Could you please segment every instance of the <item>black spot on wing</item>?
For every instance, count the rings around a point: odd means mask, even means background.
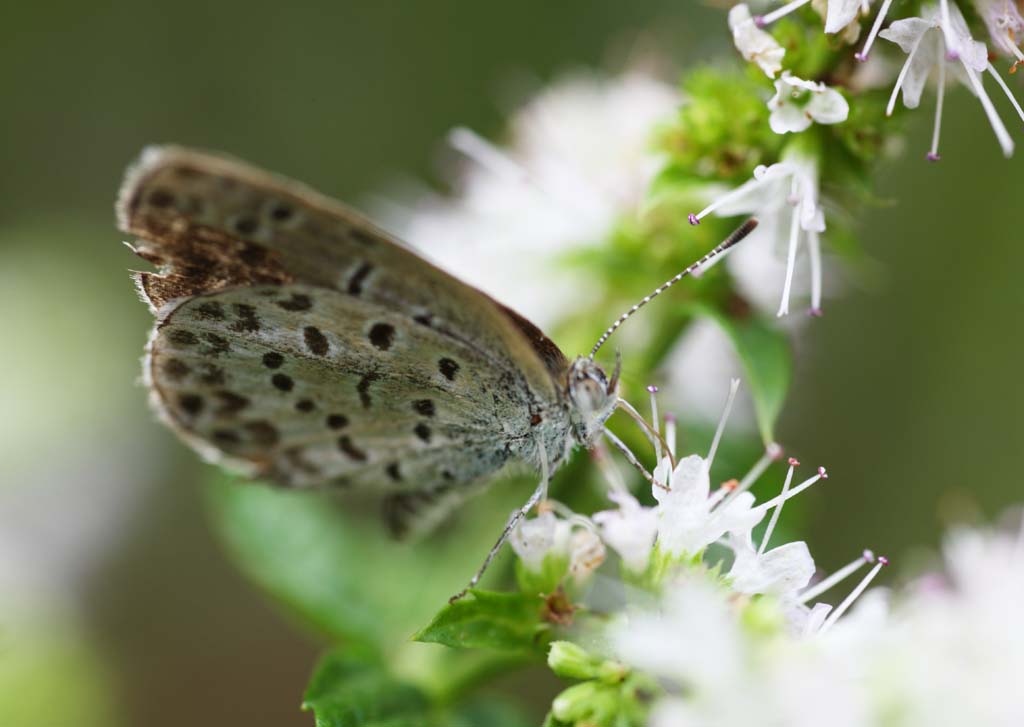
[[[202,353],[215,358],[230,351],[230,343],[222,337],[213,333],[205,333],[203,337],[207,344]]]
[[[393,462],[388,464],[385,471],[390,479],[395,482],[401,482],[403,479],[398,462]]]
[[[308,399],[302,399],[295,403],[296,410],[305,413],[312,412],[315,408],[315,404],[312,400]]]
[[[249,406],[250,400],[246,397],[230,391],[225,390],[221,390],[214,393],[219,401],[219,406],[216,412],[217,416],[232,416]]]
[[[260,322],[256,310],[252,305],[237,303],[233,305],[237,320],[230,326],[232,330],[240,332],[246,332],[250,333],[259,331],[260,327]]]
[[[195,394],[183,394],[178,398],[178,402],[181,409],[191,416],[196,416],[202,411],[204,404],[202,397]]]
[[[391,348],[394,339],[395,331],[394,327],[386,323],[377,323],[372,326],[369,332],[369,339],[372,345],[380,350],[385,351]]]
[[[372,401],[369,391],[371,384],[380,379],[380,375],[375,373],[368,373],[361,379],[357,385],[357,391],[359,395],[362,406],[367,409],[371,407]]]
[[[282,373],[272,375],[271,382],[276,389],[285,392],[291,391],[294,386],[294,382],[292,378]]]
[[[424,423],[419,423],[414,428],[414,432],[418,438],[427,443],[431,442],[432,432],[429,426]]]
[[[226,374],[223,368],[209,362],[203,362],[199,365],[200,369],[200,381],[209,386],[216,386],[223,385],[226,380]]]
[[[199,341],[198,337],[190,331],[184,329],[176,328],[171,330],[167,334],[168,340],[177,345],[182,346],[189,346],[196,345]]]
[[[184,362],[176,358],[168,358],[162,364],[161,369],[164,376],[173,381],[179,381],[185,378],[191,371],[190,367]]]
[[[255,233],[259,228],[259,222],[257,218],[248,215],[244,215],[237,218],[232,226],[237,234],[244,236],[249,236]]]
[[[262,360],[264,366],[271,369],[278,369],[284,362],[284,356],[277,352],[272,351],[263,355]]]
[[[285,310],[295,312],[307,311],[311,309],[313,304],[311,299],[308,295],[297,293],[293,293],[289,299],[278,301],[276,305]]]
[[[428,399],[415,401],[413,404],[413,409],[420,414],[427,417],[433,417],[436,413],[434,402]]]
[[[336,430],[342,429],[349,424],[348,418],[341,414],[335,414],[327,415],[326,422],[328,428]]]
[[[364,284],[367,278],[374,268],[370,263],[363,262],[356,270],[350,278],[347,286],[347,290],[349,294],[356,296],[360,295],[363,289]]]
[[[340,450],[350,458],[356,461],[362,462],[367,461],[368,457],[367,453],[359,448],[354,444],[349,436],[345,435],[339,437],[337,443]]]
[[[321,356],[325,356],[329,350],[329,344],[327,338],[318,328],[311,326],[304,327],[303,333],[306,346],[314,355]]]
[[[294,215],[294,209],[286,203],[280,202],[275,205],[270,211],[270,218],[276,222],[283,222],[291,219]]]
[[[209,301],[199,304],[195,309],[195,317],[207,320],[222,320],[226,317],[223,307],[219,302],[213,301]]]
[[[174,194],[165,188],[157,188],[152,191],[148,198],[148,204],[156,208],[167,208],[173,205],[175,201]]]
[[[247,422],[244,427],[254,443],[261,446],[265,446],[269,447],[275,445],[280,440],[280,435],[276,427],[268,421],[264,420],[256,420],[258,421]]]
[[[460,367],[458,363],[452,359],[446,357],[440,359],[438,362],[438,368],[441,374],[446,377],[450,381],[454,381]]]
[[[229,429],[218,429],[213,431],[213,439],[219,446],[226,447],[239,444],[241,440],[237,432]]]

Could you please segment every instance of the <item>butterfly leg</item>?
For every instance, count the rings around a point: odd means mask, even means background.
[[[501,548],[521,521],[537,503],[547,499],[549,479],[549,466],[543,442],[538,438],[538,446],[542,469],[542,477],[537,487],[525,504],[511,514],[500,536],[490,550],[481,566],[463,590],[449,599],[449,603],[453,603],[464,597],[468,591],[476,586]]]

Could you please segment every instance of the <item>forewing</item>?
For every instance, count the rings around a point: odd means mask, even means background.
[[[139,274],[141,292],[157,314],[178,299],[241,285],[300,283],[329,288],[408,315],[450,337],[470,342],[497,366],[521,372],[533,390],[551,400],[559,396],[554,380],[561,380],[567,366],[566,358],[540,331],[475,288],[465,284],[426,261],[352,210],[302,185],[276,177],[237,161],[181,148],[167,147],[148,149],[128,175],[118,200],[118,217],[122,229],[141,238],[135,252],[159,266],[160,274]]]
[[[489,364],[474,347],[456,342],[394,311],[330,289],[291,284],[236,288],[194,297],[175,308],[158,327],[150,343],[147,369],[157,408],[178,431],[213,459],[225,458],[252,474],[298,487],[329,481],[341,485],[374,483],[407,490],[434,490],[470,481],[500,468],[532,430],[531,417],[511,376]]]
[[[156,406],[190,442],[212,459],[229,459],[252,472],[289,484],[384,482],[412,490],[444,488],[446,482],[465,482],[500,467],[540,422],[554,460],[561,457],[568,427],[562,386],[568,362],[555,345],[526,320],[429,263],[344,206],[305,187],[229,159],[179,148],[151,148],[129,173],[118,200],[121,229],[140,237],[135,252],[159,267],[159,273],[137,273],[138,288],[158,318],[147,367]],[[428,399],[437,409],[430,416],[414,408]],[[446,374],[453,364],[459,373],[453,380]]]

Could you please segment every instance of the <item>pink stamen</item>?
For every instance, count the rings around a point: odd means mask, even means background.
[[[789,459],[788,457],[788,464],[793,467],[800,466],[800,462],[794,457],[790,457]]]
[[[819,466],[817,471],[818,471],[819,476],[823,479],[828,479],[828,475],[825,467],[823,466]]]
[[[697,215],[691,212],[688,216],[688,220],[691,225],[696,226],[701,224],[701,222]]]

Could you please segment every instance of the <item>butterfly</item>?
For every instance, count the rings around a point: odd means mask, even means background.
[[[547,475],[578,446],[591,447],[618,406],[618,364],[610,376],[593,356],[620,323],[661,291],[732,245],[752,230],[755,220],[621,316],[588,355],[570,360],[541,330],[511,309],[438,268],[352,210],[308,188],[224,156],[177,147],[147,148],[127,173],[117,201],[118,227],[138,240],[129,246],[158,270],[133,274],[139,293],[156,318],[144,359],[144,379],[157,415],[205,458],[250,476],[289,487],[374,487],[389,493],[385,510],[392,531],[408,531],[414,523],[433,523],[512,461],[526,462]],[[540,486],[528,506],[544,493]]]

